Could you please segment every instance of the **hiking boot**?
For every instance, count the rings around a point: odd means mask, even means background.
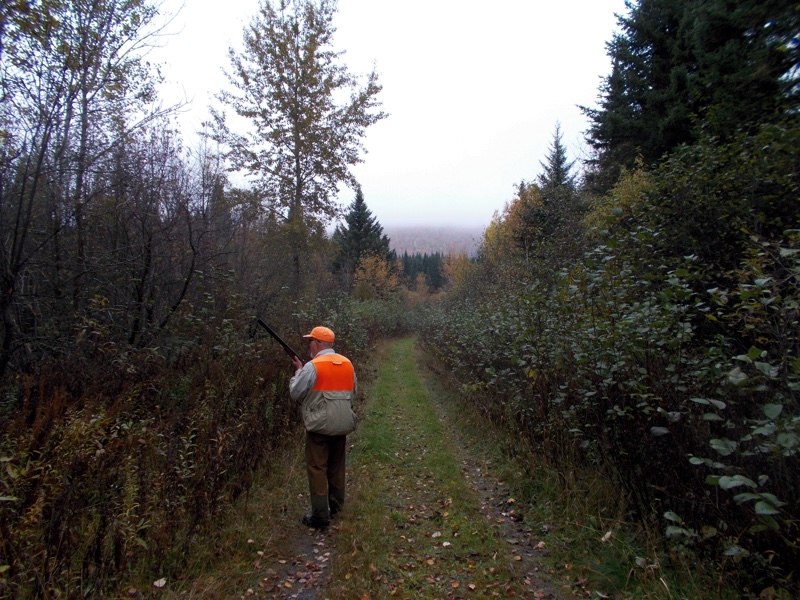
[[[338,513],[342,510],[344,503],[344,490],[340,490],[329,488],[328,502],[330,509],[330,513],[331,519]]]
[[[307,526],[317,529],[323,529],[329,526],[331,520],[315,516],[312,514],[305,514],[302,519],[302,523]]]

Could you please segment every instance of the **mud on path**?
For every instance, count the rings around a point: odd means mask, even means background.
[[[287,599],[473,598],[510,597],[551,599],[573,597],[570,592],[548,582],[541,569],[540,555],[546,551],[546,531],[525,526],[507,485],[494,475],[494,465],[458,427],[446,404],[438,401],[431,374],[416,359],[413,338],[391,342],[381,348],[374,376],[370,375],[359,411],[362,417],[358,431],[349,438],[347,504],[326,531],[309,530],[299,522],[308,502],[301,444],[294,449],[296,455],[269,493],[271,506],[258,506],[263,501],[253,497],[249,507],[265,521],[247,541],[243,559],[248,563],[235,584],[236,594],[222,595],[212,587],[192,586],[194,592],[175,597],[209,598],[240,597]]]

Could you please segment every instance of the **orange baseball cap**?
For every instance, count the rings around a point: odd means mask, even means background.
[[[313,328],[309,334],[302,336],[305,338],[312,338],[319,341],[333,343],[335,339],[334,331],[326,327],[318,326]]]

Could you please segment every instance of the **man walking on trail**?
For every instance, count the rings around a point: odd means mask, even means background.
[[[289,384],[290,394],[293,400],[302,402],[302,412],[306,435],[306,444],[305,448],[312,512],[303,517],[302,522],[309,527],[324,528],[328,526],[331,518],[343,508],[345,497],[345,470],[346,436],[355,429],[356,419],[352,406],[357,384],[354,370],[351,361],[333,350],[335,335],[331,329],[317,326],[304,337],[309,339],[309,352],[312,360],[304,365],[297,357],[292,358],[296,371]]]

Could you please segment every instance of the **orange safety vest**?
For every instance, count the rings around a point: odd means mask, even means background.
[[[354,369],[350,360],[343,356],[338,354],[325,354],[327,355],[318,356],[311,361],[316,369],[316,380],[312,391],[354,391],[355,385]]]
[[[315,385],[305,398],[301,410],[305,427],[308,431],[335,436],[349,434],[356,429],[357,418],[352,409],[352,403],[355,391],[355,373],[351,362],[343,356],[333,353],[315,357],[312,362],[316,372]]]

